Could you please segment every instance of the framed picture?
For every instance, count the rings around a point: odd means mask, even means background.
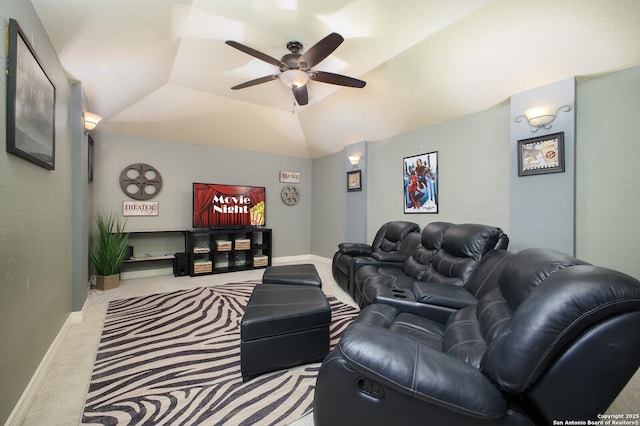
[[[564,159],[564,132],[552,134],[523,140],[519,140],[517,144],[518,166],[518,176],[524,176],[551,173],[564,172],[565,168]]]
[[[300,182],[300,172],[286,171],[280,171],[280,182],[283,183],[294,183],[299,184]]]
[[[7,124],[7,152],[11,153],[49,170],[55,170],[55,88],[42,67],[33,49],[15,19],[10,19],[8,35]]]
[[[403,187],[404,213],[439,213],[438,192],[438,151],[403,158]]]
[[[347,172],[347,191],[350,192],[357,191],[361,191],[362,189],[361,174],[361,170],[351,171]]]
[[[88,135],[88,182],[91,183],[93,182],[94,174],[94,151],[95,147],[94,146],[94,142],[90,135],[89,137]]]

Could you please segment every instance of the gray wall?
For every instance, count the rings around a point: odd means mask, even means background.
[[[121,213],[123,200],[132,200],[121,191],[119,184],[119,173],[127,166],[133,163],[146,163],[156,168],[162,176],[163,186],[159,194],[151,200],[159,202],[159,215],[151,217],[128,217],[126,227],[128,231],[192,229],[192,182],[266,186],[266,226],[273,229],[273,255],[279,257],[311,253],[311,209],[312,203],[311,164],[309,160],[198,145],[190,145],[97,132],[94,137],[97,145],[93,186],[96,209]],[[301,182],[297,185],[301,194],[299,203],[294,206],[287,206],[281,201],[280,192],[287,184],[279,182],[279,170],[301,172]]]
[[[571,255],[575,254],[574,222],[575,216],[575,150],[574,121],[575,107],[575,80],[571,78],[511,96],[511,165],[509,177],[510,181],[510,249],[519,250],[529,247],[545,247],[552,248]],[[561,173],[553,173],[525,176],[518,176],[517,163],[517,149],[518,141],[550,134],[564,132],[564,141],[565,171]],[[531,108],[543,106],[558,108],[565,105],[570,107],[569,111],[559,111],[556,118],[549,129],[540,129],[534,132],[525,119],[516,123],[516,118]]]
[[[344,149],[345,180],[346,182],[346,173],[359,170],[361,177],[361,190],[357,191],[344,191],[346,204],[344,209],[345,219],[345,241],[367,243],[367,201],[369,188],[366,184],[367,180],[367,143],[364,141],[349,145]],[[359,163],[354,167],[349,161],[349,156],[361,157]],[[347,185],[345,181],[345,189]]]
[[[593,263],[622,271],[640,279],[640,267],[638,245],[640,238],[640,199],[638,185],[640,179],[640,66],[584,82],[579,82],[577,87],[576,170],[576,256]]]
[[[73,116],[78,113],[79,107],[72,104],[71,87],[45,32],[29,0],[0,1],[0,24],[4,32],[10,18],[16,19],[36,51],[40,61],[56,88],[55,132],[55,170],[49,171],[6,152],[6,72],[0,73],[0,147],[0,225],[0,343],[0,424],[5,422],[72,309],[72,265],[71,254],[72,216],[72,191],[71,152],[73,137]],[[5,43],[0,44],[0,57],[6,58]]]
[[[344,152],[334,154],[313,160],[313,207],[311,213],[311,235],[312,253],[324,257],[331,258],[336,250],[338,243],[345,241],[346,229],[346,219],[345,215],[346,207],[346,182],[344,162],[346,158]],[[362,211],[360,215],[365,216],[366,212]]]
[[[508,180],[509,166],[509,106],[502,106],[493,109],[371,144],[368,150],[368,184],[369,188],[368,213],[368,235],[370,241],[381,224],[391,220],[408,220],[418,223],[421,227],[433,221],[447,221],[457,223],[473,222],[490,224],[501,227],[508,233],[509,217],[509,184]],[[438,150],[439,194],[439,214],[403,214],[402,163],[404,157]]]
[[[510,128],[513,124],[509,104],[381,141],[369,143],[367,157],[368,177],[365,183],[369,189],[367,205],[368,241],[372,239],[380,224],[390,220],[413,220],[423,226],[431,221],[474,222],[493,224],[510,233],[512,203],[518,202],[510,199],[511,181],[518,180],[515,167],[516,158],[510,148]],[[640,98],[640,66],[590,80],[577,79],[575,106],[575,204],[565,208],[561,218],[570,235],[575,227],[574,239],[576,256],[598,265],[616,269],[640,279],[640,264],[637,260],[637,242],[640,238],[640,199],[636,183],[640,181]],[[406,215],[402,214],[402,157],[438,150],[440,169],[440,214]],[[341,225],[314,231],[314,254],[331,258],[338,243],[345,241],[345,232]],[[558,209],[551,203],[545,203],[548,209],[541,213],[518,209],[519,221],[539,220],[540,215],[551,221],[557,219]],[[334,170],[341,170],[346,156],[345,152],[314,161],[314,166],[323,163],[323,170],[333,169],[329,162],[335,162]],[[340,204],[343,193],[324,193],[323,205]],[[548,246],[544,241],[533,243],[517,239],[513,247]],[[561,124],[565,118],[554,124],[556,129],[572,132],[572,125]],[[563,179],[574,180],[571,174],[564,173]]]

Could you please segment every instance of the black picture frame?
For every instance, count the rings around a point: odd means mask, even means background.
[[[361,170],[356,170],[347,172],[347,192],[362,191],[362,181]]]
[[[565,171],[564,136],[564,132],[561,132],[517,141],[518,176],[524,176],[563,172]]]
[[[438,151],[435,151],[407,157],[403,158],[403,192],[404,214],[435,214],[439,213],[439,204]]]
[[[16,20],[10,18],[8,32],[7,95],[7,152],[20,157],[48,170],[55,170],[55,110],[56,92],[55,87],[44,70],[34,50]]]
[[[94,154],[95,146],[94,141],[90,135],[88,135],[88,183],[92,183],[94,179],[94,160],[95,152]]]

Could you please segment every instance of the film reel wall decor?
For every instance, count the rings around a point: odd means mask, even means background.
[[[121,173],[119,179],[121,189],[126,195],[135,200],[147,200],[153,197],[159,193],[162,187],[162,178],[158,170],[149,164],[141,163],[134,163],[124,168]]]
[[[293,206],[297,204],[299,200],[300,196],[298,189],[294,186],[284,186],[281,191],[281,198],[284,203],[289,206]]]

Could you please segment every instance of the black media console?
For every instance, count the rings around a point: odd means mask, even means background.
[[[173,272],[174,276],[196,276],[269,267],[272,261],[272,230],[267,228],[242,228],[147,231],[129,231],[129,242],[131,250],[121,270],[121,278],[162,275]]]

